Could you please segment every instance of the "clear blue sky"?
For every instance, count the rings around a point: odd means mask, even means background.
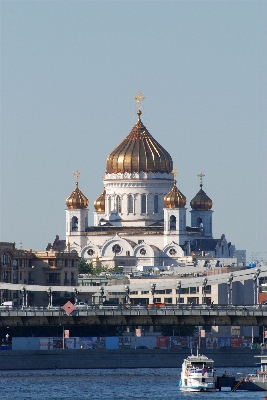
[[[58,235],[63,239],[65,234],[65,200],[75,187],[74,170],[80,170],[80,188],[89,200],[90,215],[89,224],[93,224],[93,202],[103,190],[102,177],[107,156],[127,135],[136,121],[136,104],[132,97],[140,90],[146,97],[142,110],[142,120],[155,139],[171,154],[175,167],[179,170],[178,186],[187,199],[187,207],[199,189],[198,172],[203,171],[205,175],[203,188],[213,201],[213,232],[216,239],[223,234],[239,249],[246,249],[248,262],[254,252],[260,258],[267,259],[266,233],[267,219],[266,205],[267,191],[266,145],[267,51],[267,2],[249,1],[95,1],[1,1],[1,241],[15,241],[19,248],[21,240],[24,248],[42,249]],[[186,224],[190,225],[189,211]]]

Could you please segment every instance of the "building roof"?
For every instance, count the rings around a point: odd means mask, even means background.
[[[140,109],[138,112],[138,120],[130,133],[109,155],[106,162],[106,173],[116,173],[149,172],[164,172],[171,173],[173,166],[173,162],[170,155],[152,136],[142,122],[140,118],[141,114]]]

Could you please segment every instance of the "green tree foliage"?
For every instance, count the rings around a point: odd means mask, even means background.
[[[123,272],[123,267],[115,266],[115,267],[108,270],[109,273],[114,274],[122,274]]]
[[[96,275],[101,273],[120,274],[123,272],[123,267],[120,267],[116,266],[112,268],[110,268],[101,264],[99,264],[89,263],[84,259],[80,259],[78,266],[78,273],[81,274],[89,274]]]
[[[93,265],[92,263],[88,263],[85,259],[80,259],[78,265],[78,273],[81,274],[92,274],[93,269]]]

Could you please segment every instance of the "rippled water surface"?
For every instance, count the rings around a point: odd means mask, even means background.
[[[121,400],[136,399],[167,400],[182,399],[180,400],[195,399],[199,400],[206,399],[233,399],[237,400],[242,399],[246,399],[250,400],[259,399],[264,400],[267,392],[248,392],[240,391],[232,393],[229,389],[225,389],[220,392],[206,393],[183,393],[178,391],[178,382],[181,369],[116,369],[72,370],[4,371],[0,371],[0,400],[4,399],[13,400],[18,399],[22,400],[27,399],[64,399]],[[254,373],[253,368],[244,370],[233,368],[226,371],[231,375],[239,372],[246,373]],[[224,370],[218,368],[217,375],[223,374]]]

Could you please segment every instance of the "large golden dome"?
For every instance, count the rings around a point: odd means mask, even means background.
[[[105,196],[106,192],[105,189],[95,201],[94,203],[94,207],[96,212],[105,212]]]
[[[138,120],[130,133],[111,153],[108,157],[106,163],[106,173],[122,173],[126,172],[130,173],[137,172],[164,172],[171,173],[173,166],[173,162],[170,155],[151,135],[143,124],[140,118],[142,113],[138,109]]]
[[[87,207],[88,205],[88,200],[83,194],[78,187],[78,182],[76,182],[76,188],[66,200],[66,204],[68,209],[82,209]]]
[[[165,195],[164,200],[164,204],[165,208],[183,208],[186,204],[186,198],[178,189],[176,185],[176,181],[174,179],[174,185],[170,191]]]
[[[203,190],[202,187],[202,183],[200,186],[201,188],[194,198],[191,200],[190,205],[193,210],[199,210],[197,211],[204,210],[210,210],[212,207],[212,201]]]

